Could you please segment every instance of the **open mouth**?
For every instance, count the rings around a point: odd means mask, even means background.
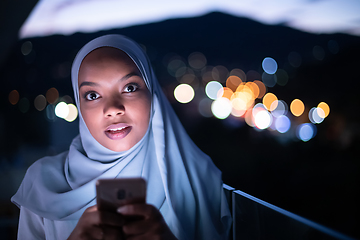
[[[121,139],[125,137],[129,134],[132,129],[132,127],[124,124],[116,124],[108,127],[105,131],[106,136],[113,140],[116,140]]]

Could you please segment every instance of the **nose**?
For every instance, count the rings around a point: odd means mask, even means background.
[[[108,118],[114,117],[118,115],[123,115],[125,112],[125,108],[124,106],[119,99],[113,98],[107,101],[105,106],[104,109],[104,115],[107,119]]]

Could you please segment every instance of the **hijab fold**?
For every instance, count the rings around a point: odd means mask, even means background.
[[[78,73],[82,60],[93,50],[102,47],[113,47],[124,51],[134,62],[139,69],[146,84],[151,94],[151,114],[148,130],[142,139],[129,150],[121,152],[114,152],[104,147],[92,137],[79,111],[79,134],[72,142],[68,151],[55,156],[43,158],[37,161],[29,168],[19,189],[12,199],[15,204],[22,206],[45,218],[62,221],[79,219],[87,207],[96,204],[95,182],[100,178],[143,177],[147,180],[147,202],[159,208],[166,201],[169,207],[169,214],[165,218],[170,228],[178,239],[224,239],[230,227],[231,219],[229,210],[222,189],[221,173],[212,162],[192,141],[187,134],[162,91],[153,72],[148,59],[141,47],[129,38],[121,35],[106,35],[95,39],[84,46],[76,56],[72,66],[72,82],[76,103],[79,109]]]

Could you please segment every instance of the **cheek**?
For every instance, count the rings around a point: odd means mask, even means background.
[[[92,134],[93,130],[93,126],[94,126],[96,121],[96,117],[95,116],[97,115],[93,109],[91,110],[84,108],[82,108],[80,107],[81,114],[84,121],[87,127]]]

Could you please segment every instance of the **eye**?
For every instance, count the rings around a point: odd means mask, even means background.
[[[97,93],[95,92],[89,92],[85,94],[85,99],[89,101],[92,101],[97,99],[101,96]]]
[[[124,92],[129,92],[127,93],[131,92],[135,92],[139,87],[139,85],[135,83],[131,83],[126,86],[125,87]]]

